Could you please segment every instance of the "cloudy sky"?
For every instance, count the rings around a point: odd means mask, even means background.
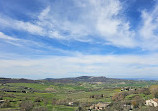
[[[155,0],[0,0],[0,77],[26,78],[37,79],[52,77],[50,78],[85,76],[103,76],[117,78],[158,78],[158,2]]]

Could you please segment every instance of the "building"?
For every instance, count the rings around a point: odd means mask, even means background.
[[[109,104],[107,103],[97,103],[99,104],[94,104],[90,106],[90,109],[101,110],[105,109]]]
[[[4,100],[0,100],[0,103],[4,103],[6,101]]]
[[[146,100],[146,105],[149,106],[158,107],[158,99],[153,98],[155,99]]]
[[[73,106],[73,102],[69,102],[68,105]]]

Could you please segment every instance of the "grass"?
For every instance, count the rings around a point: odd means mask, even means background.
[[[0,95],[3,95],[3,99],[5,100],[9,100],[14,101],[16,102],[11,102],[11,109],[15,109],[19,108],[21,101],[31,100],[32,101],[39,106],[44,106],[48,108],[48,111],[74,111],[78,108],[75,106],[59,105],[55,105],[51,103],[54,98],[58,100],[66,100],[67,102],[71,102],[71,101],[75,102],[84,103],[89,103],[91,104],[101,102],[112,102],[111,97],[115,94],[119,92],[120,92],[121,87],[148,87],[151,85],[153,85],[158,84],[157,82],[153,82],[147,81],[146,82],[142,81],[137,81],[133,82],[129,81],[130,82],[125,82],[124,84],[120,83],[121,84],[117,83],[109,84],[110,83],[103,84],[105,83],[99,84],[92,84],[84,82],[76,83],[68,83],[64,84],[58,83],[45,82],[41,83],[9,83],[4,86],[2,85],[0,85],[0,89],[7,88],[11,90],[26,90],[29,92],[27,93],[23,93],[19,92],[15,93],[11,92],[0,92]],[[142,98],[146,100],[147,99],[152,98],[152,95],[136,94],[132,94],[125,97],[127,98],[125,99],[129,100],[135,96],[138,95],[142,97]],[[95,95],[102,95],[103,93],[104,97],[100,98],[90,98],[90,96]],[[42,99],[42,101],[38,103],[37,103],[34,101],[38,98]],[[50,88],[54,89],[54,91],[48,91],[45,89]],[[24,89],[24,87],[27,87],[32,89]],[[35,91],[36,92],[31,92],[31,90]]]

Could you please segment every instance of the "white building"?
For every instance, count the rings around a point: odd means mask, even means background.
[[[155,99],[146,100],[146,105],[149,106],[158,107],[158,99],[153,98]]]
[[[93,109],[97,110],[101,110],[106,109],[106,107],[110,104],[108,103],[97,103],[99,104],[94,104],[91,106],[90,107],[91,111]]]

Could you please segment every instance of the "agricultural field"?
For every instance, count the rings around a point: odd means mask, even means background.
[[[17,80],[7,80],[1,79],[0,90],[0,111],[92,111],[96,109],[90,108],[92,105],[99,104],[108,104],[107,108],[101,109],[102,111],[106,110],[113,111],[114,109],[118,109],[117,104],[128,102],[130,105],[133,104],[134,107],[133,110],[144,109],[144,110],[149,107],[144,105],[142,101],[143,101],[154,98],[154,95],[156,98],[158,93],[154,94],[153,93],[150,89],[157,88],[158,82],[156,81],[140,81],[122,80],[118,80],[112,79],[108,80],[108,79],[104,82],[103,80],[99,80],[94,82],[93,81],[89,81],[90,78],[83,78],[80,80],[76,79],[71,81],[71,83],[68,79],[67,81],[63,80],[59,81],[55,80],[35,80],[37,81],[31,80],[26,80],[22,82],[23,81]],[[141,100],[142,104],[140,106],[135,103],[131,103],[136,100],[140,100]]]

